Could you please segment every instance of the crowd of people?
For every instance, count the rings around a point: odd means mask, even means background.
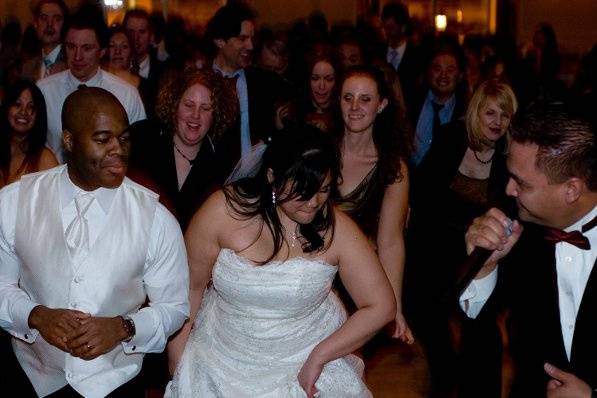
[[[130,9],[120,23],[108,28],[100,8],[85,5],[70,11],[63,0],[38,0],[33,10],[33,22],[21,36],[14,23],[3,26],[0,59],[0,314],[2,354],[10,364],[7,384],[21,396],[76,397],[143,397],[151,392],[173,397],[369,397],[361,349],[376,336],[385,335],[406,344],[421,343],[429,369],[431,397],[502,397],[503,341],[507,340],[513,364],[512,397],[589,397],[597,391],[595,323],[591,316],[597,309],[597,227],[597,143],[594,124],[597,46],[584,57],[572,86],[559,79],[560,59],[555,32],[547,23],[538,27],[531,47],[523,57],[510,37],[470,35],[461,43],[449,34],[436,35],[409,17],[407,6],[397,0],[386,3],[376,21],[328,27],[324,14],[316,13],[282,33],[256,26],[254,11],[240,1],[220,7],[199,34],[181,19]],[[465,259],[476,247],[488,251],[475,272],[463,280]]]

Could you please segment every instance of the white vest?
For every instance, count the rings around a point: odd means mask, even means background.
[[[51,308],[70,308],[89,313],[93,316],[112,317],[135,312],[144,304],[146,297],[143,282],[143,278],[149,239],[157,202],[157,195],[126,178],[117,190],[108,214],[105,230],[101,231],[86,256],[74,263],[67,248],[62,224],[60,196],[60,179],[65,167],[57,167],[49,171],[26,176],[21,179],[15,236],[15,251],[21,261],[19,285],[33,301]],[[57,389],[69,383],[73,388],[86,397],[101,397],[138,374],[143,358],[142,354],[125,354],[122,345],[118,345],[110,352],[90,361],[81,360],[49,344],[39,335],[33,345],[14,338],[13,343],[16,356],[38,392]]]

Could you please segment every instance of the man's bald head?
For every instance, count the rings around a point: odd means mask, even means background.
[[[67,97],[64,103],[61,116],[63,129],[75,134],[88,124],[90,119],[97,113],[101,111],[108,111],[114,118],[122,118],[128,125],[128,117],[124,108],[117,98],[107,90],[97,87],[83,87],[78,89]]]
[[[127,114],[117,98],[104,89],[92,87],[85,87],[79,89],[68,96],[63,106],[62,115],[64,149],[70,177],[73,182],[84,190],[93,190],[101,187],[114,188],[120,185],[126,172],[130,147],[129,139]]]

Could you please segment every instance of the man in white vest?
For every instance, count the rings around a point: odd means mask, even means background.
[[[28,175],[0,191],[0,325],[11,334],[15,354],[37,395],[56,397],[144,397],[143,387],[137,375],[141,368],[144,353],[162,352],[169,336],[178,330],[188,316],[188,269],[183,238],[176,220],[158,201],[157,195],[126,178],[129,147],[127,114],[118,100],[105,89],[84,87],[67,96],[62,113],[67,164],[47,171]],[[20,392],[18,396],[29,396],[33,393]]]

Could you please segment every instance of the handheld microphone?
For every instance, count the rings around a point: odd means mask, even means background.
[[[463,262],[461,268],[462,271],[456,283],[454,293],[458,295],[455,297],[460,297],[484,265],[493,252],[492,250],[476,246],[474,249]],[[512,207],[513,206],[498,206],[497,208],[506,214],[506,215],[511,221],[515,218],[514,214],[516,213]],[[512,234],[512,221],[509,226],[505,228],[505,232],[508,237]]]

